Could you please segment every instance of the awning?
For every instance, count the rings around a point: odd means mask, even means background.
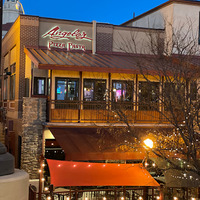
[[[100,53],[95,55],[89,52],[70,52],[59,50],[38,49],[36,48],[25,48],[24,52],[27,53],[26,54],[39,69],[65,70],[74,71],[83,71],[96,72],[119,73],[130,73],[135,74],[140,72],[140,70],[137,63],[138,59],[146,65],[150,70],[150,66],[154,66],[150,62],[144,59],[145,55],[141,56],[142,55],[108,54],[104,54]],[[155,61],[155,57],[151,59]]]
[[[50,170],[51,182],[55,187],[68,186],[149,186],[158,187],[159,185],[155,180],[144,167],[140,164],[115,164],[99,163],[77,162],[64,161],[54,160],[49,160],[48,158],[47,162]]]
[[[133,150],[127,151],[116,151],[116,146],[120,145],[119,144],[119,140],[118,142],[114,137],[110,136],[109,138],[106,138],[106,143],[104,147],[100,148],[99,144],[99,140],[101,136],[97,132],[97,128],[89,128],[85,127],[79,128],[72,128],[68,127],[70,128],[49,128],[56,140],[65,152],[66,158],[66,160],[75,160],[73,161],[82,160],[134,160],[141,160],[146,156],[145,151],[143,148],[140,150],[133,152]]]

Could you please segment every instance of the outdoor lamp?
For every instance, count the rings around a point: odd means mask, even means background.
[[[144,142],[145,146],[149,148],[153,148],[153,141],[151,139],[148,139],[144,140]]]
[[[25,13],[23,7],[20,1],[18,0],[17,1],[17,2],[15,6],[18,11],[21,7],[21,9],[24,15]]]

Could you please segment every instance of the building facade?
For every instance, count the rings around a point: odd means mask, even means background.
[[[117,129],[126,129],[124,121],[115,113],[120,107],[126,114],[128,123],[134,128],[136,133],[142,135],[147,130],[155,127],[165,129],[171,128],[170,124],[159,114],[159,110],[164,109],[157,100],[162,89],[155,79],[150,86],[138,68],[138,60],[145,61],[144,65],[153,65],[147,62],[147,57],[154,59],[148,44],[148,34],[163,39],[170,31],[164,26],[163,15],[176,17],[172,10],[178,15],[178,11],[173,9],[186,6],[192,7],[196,10],[200,9],[199,2],[191,2],[175,0],[166,3],[154,9],[119,26],[109,24],[92,22],[81,22],[46,18],[24,15],[19,16],[3,40],[2,57],[3,61],[2,74],[2,93],[4,128],[6,136],[6,144],[9,150],[16,157],[16,165],[27,171],[32,179],[38,179],[39,159],[42,154],[49,158],[78,161],[99,161],[103,162],[116,160],[133,161],[144,160],[145,152],[119,152],[110,144],[115,143],[111,137],[107,145],[111,148],[100,149],[98,143],[100,137],[99,130],[109,128],[111,125]],[[146,24],[146,17],[153,21],[150,26]],[[151,106],[145,104],[146,96]],[[134,42],[131,38],[137,35]],[[134,51],[129,46],[135,46]]]

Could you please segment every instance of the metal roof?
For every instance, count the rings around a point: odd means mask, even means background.
[[[139,73],[139,67],[137,66],[138,60],[142,57],[138,55],[120,54],[94,54],[86,52],[72,52],[57,50],[40,49],[34,48],[25,48],[25,52],[35,65],[37,67],[40,69],[55,69],[60,70],[81,71],[85,71],[115,73]]]

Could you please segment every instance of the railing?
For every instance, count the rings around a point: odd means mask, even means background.
[[[107,189],[95,189],[91,190],[87,189],[77,190],[69,190],[63,189],[66,191],[60,192],[55,192],[57,191],[52,192],[48,192],[42,193],[42,200],[46,200],[50,199],[57,200],[137,200],[142,198],[144,200],[151,200],[158,199],[156,198],[160,196],[158,188],[144,187],[124,187],[116,188],[118,187]],[[28,199],[31,200],[33,199]]]
[[[49,110],[48,117],[50,122],[94,122],[109,123],[107,122],[116,123],[121,123],[127,121],[130,123],[168,123],[168,122],[159,111],[163,108],[157,103],[151,104],[151,105],[143,103],[137,104],[133,102],[122,102],[118,103],[114,102],[98,101],[69,101],[51,100],[48,104],[48,112]]]

